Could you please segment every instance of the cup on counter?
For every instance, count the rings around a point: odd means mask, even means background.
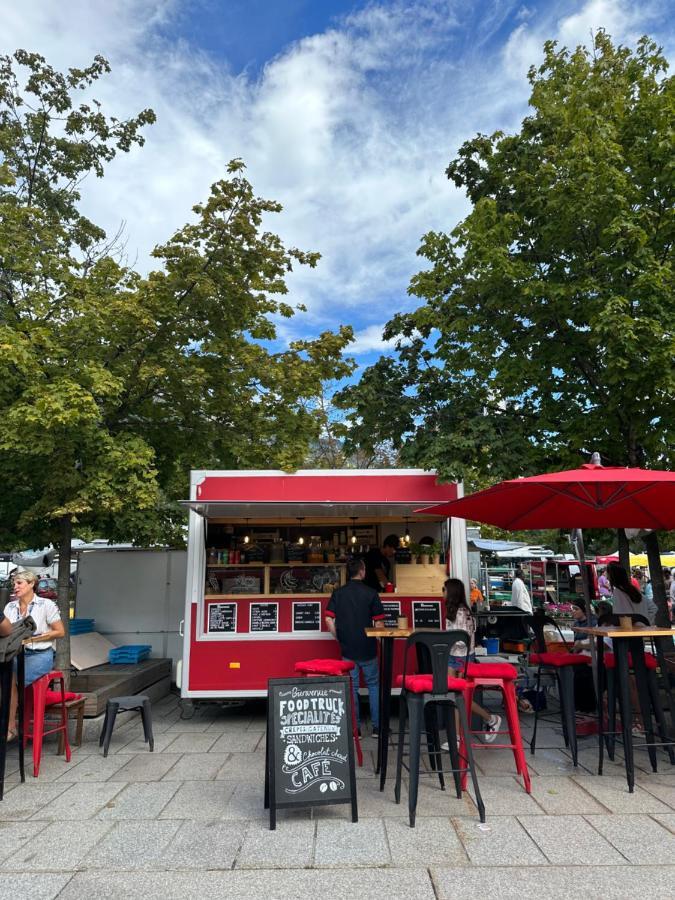
[[[408,618],[403,616],[397,617],[397,625],[398,629],[403,630],[408,630]]]
[[[394,591],[394,587],[393,583],[389,582],[387,582],[385,586],[385,593],[393,593]]]
[[[632,618],[629,616],[619,616],[619,625],[620,629],[625,630],[631,630],[633,626]]]

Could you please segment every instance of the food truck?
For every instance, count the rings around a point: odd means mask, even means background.
[[[192,471],[190,485],[188,552],[182,659],[176,677],[184,699],[242,698],[266,696],[268,679],[293,675],[295,661],[314,658],[340,658],[339,646],[326,627],[324,615],[332,590],[346,582],[346,559],[382,545],[384,538],[394,533],[400,539],[389,589],[382,597],[389,625],[404,615],[413,627],[444,627],[441,590],[448,572],[467,578],[465,522],[414,511],[461,496],[461,485],[439,482],[435,473],[416,469],[346,470],[307,470],[289,474],[279,471]],[[417,563],[411,550],[418,543],[442,552],[426,565]]]

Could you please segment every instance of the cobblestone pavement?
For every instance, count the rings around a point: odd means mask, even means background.
[[[200,705],[191,719],[182,718],[177,696],[171,695],[154,705],[155,753],[147,752],[138,715],[119,716],[108,758],[99,751],[97,737],[100,721],[87,723],[85,742],[68,764],[47,744],[39,779],[18,783],[16,749],[9,752],[5,799],[0,805],[0,898],[156,898],[331,898],[349,900],[378,896],[390,898],[576,898],[581,894],[606,898],[675,897],[675,770],[661,757],[658,775],[649,772],[644,753],[637,753],[637,787],[629,796],[620,760],[608,764],[602,777],[595,776],[596,742],[592,737],[582,741],[578,770],[561,750],[540,750],[531,758],[532,794],[527,796],[514,774],[512,757],[507,751],[479,750],[480,783],[487,811],[487,825],[481,828],[473,801],[440,790],[437,779],[422,779],[415,830],[408,828],[405,784],[400,807],[393,800],[393,774],[382,794],[373,773],[375,741],[366,737],[364,768],[357,771],[359,823],[351,824],[347,805],[279,813],[277,830],[270,833],[263,803],[265,709],[260,703],[230,707]],[[543,746],[559,745],[562,739],[554,726],[544,726],[537,741]]]

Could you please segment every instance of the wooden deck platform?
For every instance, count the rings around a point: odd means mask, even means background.
[[[95,717],[104,712],[109,697],[142,693],[147,694],[153,702],[159,700],[170,691],[172,659],[148,659],[136,664],[113,665],[105,664],[72,674],[70,687],[72,691],[85,694],[85,717]]]

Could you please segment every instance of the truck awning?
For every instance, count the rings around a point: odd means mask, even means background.
[[[323,517],[334,518],[399,516],[429,521],[430,515],[415,517],[414,510],[425,504],[442,503],[457,497],[457,484],[440,484],[435,475],[417,470],[313,470],[288,474],[280,472],[236,472],[208,473],[197,483],[195,499],[180,503],[206,517],[262,518]]]

